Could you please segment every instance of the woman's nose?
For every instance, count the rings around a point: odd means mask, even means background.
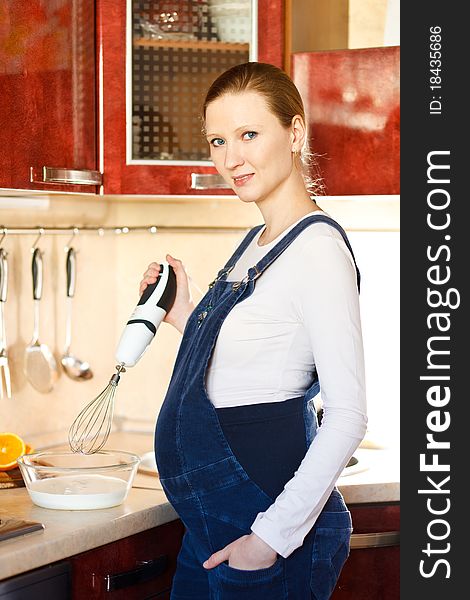
[[[227,144],[225,152],[225,156],[224,165],[226,169],[234,169],[240,165],[244,164],[244,160],[242,154],[236,145],[232,145],[230,146]]]

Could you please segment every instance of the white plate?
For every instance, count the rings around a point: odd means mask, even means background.
[[[155,457],[153,450],[141,456],[141,461],[138,468],[139,471],[147,474],[158,475],[157,467]]]

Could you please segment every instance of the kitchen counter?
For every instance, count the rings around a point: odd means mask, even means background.
[[[358,448],[353,454],[359,461],[357,467],[352,467],[343,471],[344,475],[339,478],[337,485],[348,505],[378,502],[400,502],[400,461],[398,448],[382,449],[372,449]],[[349,470],[351,474],[347,474]]]
[[[43,509],[32,503],[26,488],[0,489],[0,515],[41,522],[46,526],[44,531],[0,542],[0,580],[65,558],[169,522],[177,518],[177,514],[167,500],[156,475],[138,472],[131,490],[125,502],[115,508],[87,511],[63,511]],[[355,467],[351,467],[350,474],[339,477],[338,486],[348,504],[379,502],[399,502],[399,460],[397,451],[387,450],[374,450],[359,448],[354,455],[360,460]],[[152,435],[147,433],[119,433],[112,434],[106,448],[125,450],[143,454],[152,449]],[[36,443],[35,447],[40,448],[41,444]]]

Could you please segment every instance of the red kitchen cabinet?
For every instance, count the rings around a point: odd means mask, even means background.
[[[0,100],[0,188],[47,190],[96,193],[103,176],[103,192],[109,194],[144,194],[161,195],[218,193],[233,194],[220,179],[209,159],[208,146],[201,133],[198,118],[203,93],[217,76],[232,65],[255,59],[283,67],[285,63],[285,0],[262,0],[247,3],[249,15],[219,16],[208,0],[121,0],[63,0],[55,2],[9,0],[0,4],[0,81],[2,92]],[[196,181],[197,176],[214,175],[217,181]]]
[[[293,53],[292,58],[292,77],[304,99],[311,149],[317,156],[327,195],[398,195],[400,190],[400,46],[388,47]]]
[[[127,600],[150,598],[169,599],[172,580],[176,567],[176,558],[180,548],[185,527],[179,519],[171,522],[69,558],[72,570],[72,600],[120,599]]]
[[[98,44],[102,66],[103,137],[101,141],[104,164],[104,192],[108,194],[152,194],[165,195],[221,193],[233,194],[232,190],[218,187],[220,179],[210,161],[208,146],[202,135],[198,115],[204,92],[218,75],[231,66],[250,60],[249,51],[256,25],[256,16],[234,16],[228,25],[226,16],[221,18],[208,0],[175,0],[168,2],[133,0],[118,2],[111,0],[97,0]],[[284,52],[285,26],[284,20],[285,0],[258,0],[257,4],[257,60],[283,67],[285,60]],[[217,183],[207,183],[207,177],[200,190],[194,176],[216,174]],[[246,5],[251,10],[251,2]]]
[[[75,192],[95,192],[98,178],[96,152],[95,67],[95,0],[64,0],[56,2],[8,0],[0,4],[0,188],[65,190]],[[74,185],[63,181],[82,182]]]
[[[344,566],[331,600],[396,600],[400,599],[399,550],[400,508],[398,503],[388,504],[379,503],[350,505],[354,530],[351,540],[351,548],[349,557]]]

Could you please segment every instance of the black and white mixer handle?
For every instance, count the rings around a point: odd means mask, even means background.
[[[156,282],[145,289],[122,334],[116,352],[116,358],[118,363],[126,367],[132,367],[137,363],[153,339],[159,326],[174,303],[176,292],[176,277],[173,269],[167,262],[163,262]]]

